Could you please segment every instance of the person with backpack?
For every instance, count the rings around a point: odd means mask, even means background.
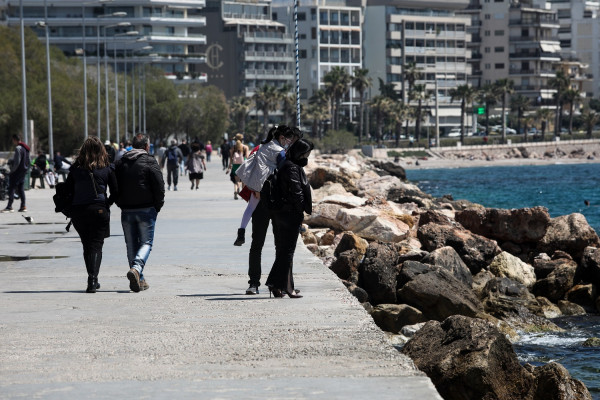
[[[104,239],[110,236],[110,207],[118,196],[118,188],[113,166],[111,164],[105,148],[99,138],[90,135],[84,142],[71,168],[65,184],[66,191],[73,194],[70,212],[73,224],[80,237],[83,248],[83,255],[88,277],[86,293],[95,293],[100,287],[98,278],[102,257]],[[107,197],[107,187],[111,193]]]
[[[230,154],[231,147],[227,139],[223,139],[223,142],[220,147],[220,152],[222,160],[222,164],[223,170],[227,170],[229,166],[229,162]]]
[[[171,140],[171,145],[163,154],[161,162],[161,168],[164,168],[166,163],[167,169],[167,188],[170,192],[171,188],[171,183],[173,183],[173,190],[177,191],[179,165],[183,160],[183,155],[180,148],[177,145],[177,139]]]
[[[276,254],[274,263],[265,284],[274,297],[282,297],[286,294],[291,298],[298,298],[303,297],[295,290],[293,276],[293,259],[300,229],[305,213],[312,214],[312,200],[311,189],[303,167],[307,165],[309,156],[314,146],[309,140],[299,139],[289,149],[286,160],[277,175],[277,188],[276,193],[280,197],[281,207],[271,211]]]
[[[22,142],[20,137],[15,134],[12,138],[13,143],[16,147],[13,157],[9,162],[10,166],[9,180],[8,185],[8,202],[6,208],[0,212],[14,212],[12,206],[16,192],[19,197],[21,204],[19,212],[27,212],[24,185],[27,171],[30,164],[30,149],[28,145]]]

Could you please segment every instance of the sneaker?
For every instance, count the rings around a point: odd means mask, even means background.
[[[127,278],[129,279],[130,283],[130,289],[135,292],[140,292],[140,287],[139,272],[134,268],[130,268],[130,269],[127,274]]]
[[[22,212],[27,212],[27,208],[26,207],[22,207],[17,211]]]
[[[14,209],[10,207],[6,207],[6,208],[0,211],[3,213],[9,213],[14,212]]]
[[[170,191],[171,191],[171,189],[170,185],[169,185],[167,190]]]
[[[176,185],[175,187],[174,185],[174,191],[177,191],[178,190]]]
[[[145,279],[141,279],[139,282],[139,286],[141,291],[143,291],[149,289],[149,286],[146,280]]]
[[[246,290],[246,294],[249,295],[254,295],[259,294],[259,290],[257,286],[252,286],[252,285]]]

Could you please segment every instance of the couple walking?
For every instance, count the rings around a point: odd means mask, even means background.
[[[125,153],[114,165],[109,162],[109,156],[102,142],[96,137],[90,137],[85,140],[76,159],[73,163],[66,181],[67,188],[73,195],[71,214],[73,224],[80,237],[83,247],[83,254],[88,276],[86,292],[95,293],[100,287],[98,276],[101,264],[104,239],[110,236],[110,206],[115,202],[121,209],[121,222],[126,243],[129,270],[127,274],[130,284],[130,289],[135,292],[148,289],[149,285],[142,274],[152,247],[157,216],[164,203],[164,182],[160,168],[155,158],[148,153],[150,146],[149,137],[143,134],[137,134],[133,140],[133,149]]]

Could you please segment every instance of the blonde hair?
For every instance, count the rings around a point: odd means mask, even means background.
[[[241,141],[239,140],[238,139],[235,143],[234,147],[234,151],[240,153],[244,152],[243,151],[243,145]]]
[[[107,152],[104,146],[98,137],[90,136],[84,142],[79,150],[77,157],[74,163],[74,165],[82,169],[91,170],[107,167],[110,164]]]

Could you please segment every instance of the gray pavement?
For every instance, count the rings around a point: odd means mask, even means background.
[[[46,399],[109,398],[242,399],[343,399],[353,398],[406,399],[441,399],[429,379],[414,368],[411,361],[386,342],[385,336],[353,296],[349,294],[339,279],[299,242],[295,258],[295,283],[305,297],[298,299],[272,299],[263,285],[258,296],[246,296],[249,241],[241,248],[232,245],[246,202],[233,199],[233,187],[216,158],[210,165],[199,190],[190,190],[187,177],[180,177],[179,192],[167,192],[166,204],[158,219],[154,246],[145,273],[151,289],[138,293],[130,292],[125,275],[128,269],[118,207],[112,208],[111,237],[106,240],[99,280],[102,286],[97,294],[85,294],[86,274],[82,259],[82,249],[76,231],[66,232],[63,214],[54,214],[51,189],[27,191],[27,212],[36,222],[29,225],[19,212],[0,215],[0,398],[42,398]],[[269,238],[263,252],[263,283],[274,259],[273,241]],[[10,257],[29,258],[10,262]]]

